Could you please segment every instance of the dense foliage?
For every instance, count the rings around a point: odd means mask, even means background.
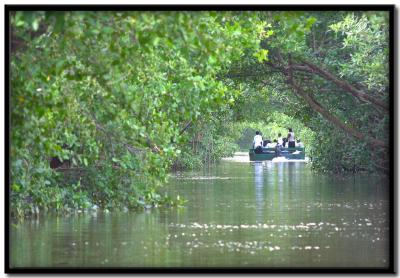
[[[175,168],[191,168],[218,161],[222,157],[250,147],[254,130],[261,130],[265,138],[275,139],[278,133],[285,134],[289,126],[305,144],[315,169],[325,171],[366,171],[384,173],[388,170],[389,87],[388,82],[389,25],[387,12],[122,12],[17,12],[10,13],[11,21],[11,193],[12,212],[19,216],[42,209],[62,210],[95,208],[120,209],[182,204],[183,200],[161,194],[159,188],[166,183],[169,171]],[[49,166],[56,157],[62,166],[54,170]]]
[[[257,50],[264,25],[251,13],[179,12],[16,12],[11,17],[13,47],[11,65],[11,199],[13,212],[21,215],[37,207],[62,209],[99,207],[106,208],[131,208],[165,203],[174,205],[178,201],[158,195],[157,188],[166,182],[169,167],[180,152],[180,145],[185,146],[188,140],[186,128],[200,121],[205,123],[211,116],[233,100],[237,93],[215,77],[221,74],[248,49]],[[52,156],[68,162],[68,169],[55,171],[50,168],[49,160]]]

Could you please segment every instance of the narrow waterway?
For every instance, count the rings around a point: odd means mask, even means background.
[[[177,173],[170,180],[168,191],[182,196],[189,201],[184,208],[156,209],[141,212],[113,213],[88,213],[66,216],[48,216],[26,221],[11,226],[10,256],[12,267],[225,267],[388,267],[388,235],[389,221],[388,182],[375,177],[365,175],[341,177],[311,173],[308,164],[299,162],[285,163],[244,163],[225,161],[206,170]]]

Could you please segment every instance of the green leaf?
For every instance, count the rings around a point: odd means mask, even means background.
[[[39,23],[38,19],[35,19],[32,23],[32,27],[34,31],[37,31],[39,28]]]
[[[13,185],[12,183],[11,189],[15,192],[17,193],[20,192],[21,188],[20,186],[14,183]]]
[[[269,50],[265,49],[262,49],[260,50],[253,55],[258,59],[258,60],[261,64],[264,61],[268,61],[268,56]]]

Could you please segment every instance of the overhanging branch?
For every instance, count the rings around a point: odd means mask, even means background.
[[[303,70],[315,73],[327,80],[331,81],[344,90],[348,92],[355,97],[360,100],[364,102],[368,102],[381,109],[388,113],[389,109],[388,104],[387,104],[380,100],[375,98],[368,94],[356,88],[348,82],[341,80],[337,78],[331,73],[326,70],[311,63],[307,61],[302,62],[307,66],[296,65],[296,69]]]
[[[381,140],[367,136],[355,129],[349,126],[344,123],[338,118],[332,114],[325,108],[315,99],[309,94],[303,91],[301,87],[297,85],[293,77],[293,72],[290,63],[288,69],[284,74],[286,77],[287,81],[293,89],[294,93],[302,98],[310,105],[313,110],[317,112],[321,115],[327,120],[350,135],[356,138],[370,143],[374,145],[387,148],[388,147],[387,143]]]

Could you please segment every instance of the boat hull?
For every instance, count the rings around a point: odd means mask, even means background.
[[[249,149],[249,155],[250,161],[260,161],[271,160],[276,157],[278,157],[276,155],[275,148],[262,148],[263,153],[256,153],[255,154],[254,149]],[[281,152],[279,157],[283,157],[289,160],[295,159],[298,160],[304,160],[305,158],[305,148],[303,147],[295,147],[293,148],[283,148],[282,147]]]

